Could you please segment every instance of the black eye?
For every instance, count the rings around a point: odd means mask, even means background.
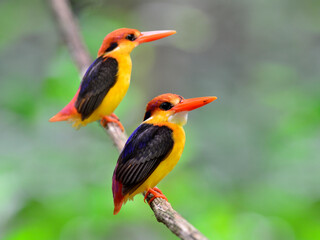
[[[165,102],[160,105],[160,109],[164,110],[168,110],[172,108],[174,106],[169,102]]]
[[[136,38],[134,34],[130,34],[126,36],[126,40],[127,39],[131,41],[134,41]]]

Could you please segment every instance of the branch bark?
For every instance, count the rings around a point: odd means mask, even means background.
[[[91,63],[91,59],[87,49],[82,39],[76,19],[73,14],[68,0],[50,0],[52,9],[62,36],[67,44],[70,53],[82,76]],[[186,220],[176,211],[172,207],[170,203],[160,198],[156,198],[150,205],[151,208],[155,215],[157,221],[163,223],[169,230],[180,238],[186,240],[192,239],[193,240],[208,239],[203,235],[192,225]],[[109,123],[105,129],[118,151],[121,152],[125,144],[128,137],[115,123]],[[149,194],[147,200],[151,200],[152,194]]]

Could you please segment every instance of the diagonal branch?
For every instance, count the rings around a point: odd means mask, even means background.
[[[83,74],[89,66],[91,62],[90,56],[81,37],[77,23],[70,6],[68,0],[50,0],[52,8],[62,36],[64,39],[67,45],[71,55],[81,74]],[[177,212],[173,209],[170,203],[160,198],[156,198],[150,205],[155,215],[156,219],[164,224],[177,236],[182,239],[203,240],[207,238],[201,234],[198,230],[187,221]],[[105,129],[119,152],[121,151],[125,144],[127,137],[115,123],[109,123]],[[149,194],[147,200],[151,200],[152,194]]]
[[[79,70],[83,74],[91,63],[91,59],[88,51],[82,39],[77,22],[76,18],[74,16],[69,3],[67,0],[50,0],[52,8],[59,26],[59,29],[64,40],[68,47],[70,54]]]

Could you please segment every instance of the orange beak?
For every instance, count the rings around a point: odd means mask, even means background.
[[[139,44],[143,43],[157,40],[174,34],[177,32],[173,30],[163,30],[161,31],[153,31],[141,32],[141,34],[135,41]]]
[[[211,97],[203,97],[187,99],[182,100],[181,102],[172,108],[170,109],[176,112],[189,111],[191,111],[198,108],[203,106],[217,99],[217,97],[213,96],[209,96]]]

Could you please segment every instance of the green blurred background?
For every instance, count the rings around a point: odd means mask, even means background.
[[[176,29],[177,35],[138,47],[132,54],[133,63],[132,84],[124,100],[116,111],[128,133],[132,132],[142,120],[146,103],[156,95],[167,92],[177,93],[187,98],[216,94],[220,99],[190,114],[188,123],[185,128],[187,136],[186,148],[178,166],[159,185],[175,208],[209,238],[218,240],[320,239],[320,46],[320,1],[282,0],[173,0],[161,1],[73,0],[72,6],[79,22],[81,32],[93,58],[106,34],[119,27],[130,27],[145,30]],[[48,119],[60,110],[73,96],[80,82],[79,74],[60,35],[47,1],[35,0],[0,0],[0,7],[0,239],[10,240],[137,239],[177,239],[161,224],[157,223],[150,208],[143,203],[142,196],[136,196],[134,202],[128,202],[117,216],[112,215],[111,177],[118,153],[101,127],[95,123],[76,131],[67,123],[49,123]]]

